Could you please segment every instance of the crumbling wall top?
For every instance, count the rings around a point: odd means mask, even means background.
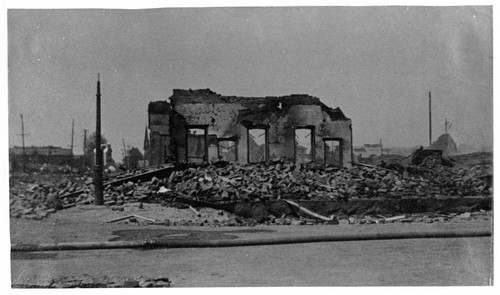
[[[347,118],[343,112],[339,107],[335,108],[331,108],[329,107],[324,104],[322,104],[322,110],[326,112],[330,118],[330,119],[334,121],[345,120],[349,120],[351,119]]]
[[[284,109],[289,106],[298,105],[318,105],[329,115],[332,120],[349,120],[339,108],[332,109],[319,100],[319,98],[305,94],[293,94],[285,96],[248,97],[224,96],[216,93],[209,89],[198,89],[194,90],[174,89],[173,94],[170,98],[171,106],[175,108],[176,105],[183,104],[193,104],[204,103],[208,104],[225,103],[238,103],[244,108],[254,111],[276,111],[280,109]]]
[[[151,114],[166,114],[170,112],[172,108],[170,103],[166,101],[153,101],[155,102],[150,102],[148,106],[148,113]]]
[[[319,98],[304,94],[292,94],[287,96],[275,97],[277,96],[255,97],[222,96],[209,89],[186,90],[180,89],[174,89],[173,94],[170,98],[173,105],[179,104],[202,103],[240,103],[247,106],[265,104],[271,104],[276,105],[280,103],[290,105],[298,105],[296,104],[308,105],[312,104],[317,105],[321,105]]]

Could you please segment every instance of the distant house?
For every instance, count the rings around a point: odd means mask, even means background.
[[[353,153],[356,158],[362,157],[363,158],[367,158],[371,156],[375,156],[379,157],[380,155],[389,153],[391,149],[384,149],[381,143],[377,143],[379,144],[364,144],[363,147],[353,147]]]
[[[27,163],[42,164],[67,165],[71,163],[73,157],[71,149],[53,146],[30,146],[24,148],[24,154],[26,158]],[[14,165],[22,163],[23,159],[23,148],[21,147],[15,146],[9,149],[9,161]]]

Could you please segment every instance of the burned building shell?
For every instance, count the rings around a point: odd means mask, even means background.
[[[313,163],[325,165],[348,166],[352,158],[352,137],[351,120],[345,116],[339,108],[332,109],[321,102],[318,98],[303,94],[296,94],[278,97],[247,97],[223,96],[208,89],[192,90],[174,89],[169,101],[160,101],[150,102],[148,109],[149,127],[149,142],[147,146],[146,156],[152,165],[170,162],[195,162],[234,161],[243,164],[280,160],[301,163]]]

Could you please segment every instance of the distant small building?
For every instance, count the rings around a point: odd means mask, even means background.
[[[364,144],[363,147],[353,147],[353,153],[355,157],[360,158],[358,157],[367,158],[371,156],[376,156],[378,157],[382,155],[382,154],[386,154],[390,152],[390,149],[384,149],[381,142],[377,144]]]
[[[73,155],[71,149],[53,146],[29,146],[24,148],[24,154],[26,158],[26,163],[41,164],[66,165],[69,165],[73,159]],[[15,147],[9,148],[9,160],[14,166],[17,164],[21,164],[23,160],[23,147],[13,146]]]

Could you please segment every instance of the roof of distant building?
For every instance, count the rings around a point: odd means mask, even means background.
[[[379,144],[364,144],[364,147],[367,148],[380,148],[383,147]]]
[[[71,149],[61,148],[63,147],[51,146],[28,146],[24,148],[26,156],[27,155],[32,155],[36,154],[41,155],[64,156],[70,156],[71,154]],[[9,154],[18,155],[22,155],[23,153],[23,148],[18,146],[14,146],[13,148],[9,148]]]

